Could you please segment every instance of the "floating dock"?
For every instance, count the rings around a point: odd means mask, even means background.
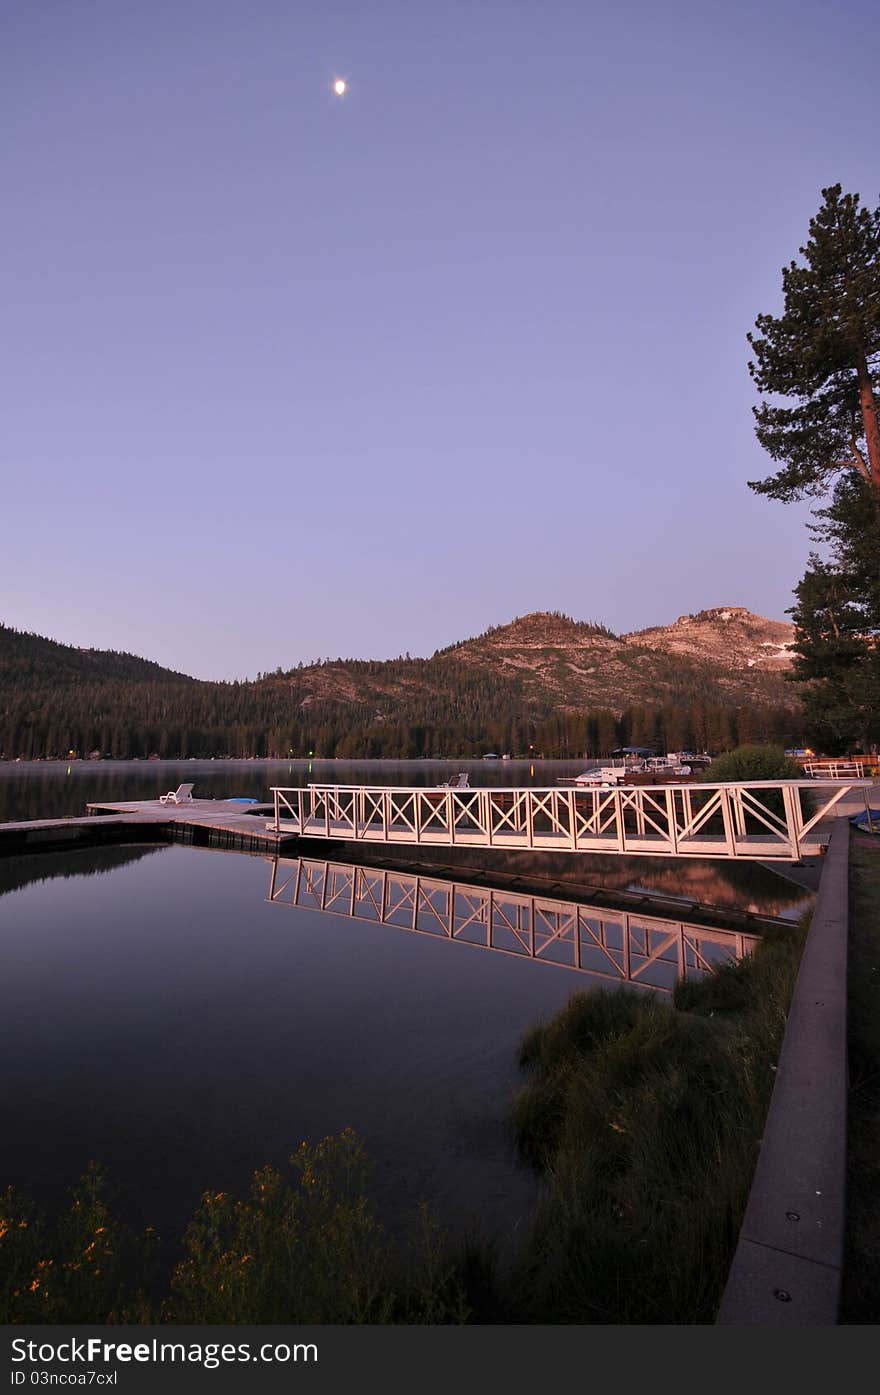
[[[237,800],[194,799],[177,805],[147,800],[116,803],[99,802],[87,803],[87,817],[22,821],[0,825],[0,856],[109,844],[151,841],[175,841],[276,855],[293,841],[289,833],[272,830],[267,825],[273,806],[256,804],[244,806]]]

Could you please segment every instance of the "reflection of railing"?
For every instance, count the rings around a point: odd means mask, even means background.
[[[751,951],[759,936],[647,915],[454,882],[394,871],[311,859],[273,860],[268,900],[273,903],[320,911],[433,936],[600,977],[639,983],[668,992],[678,978],[700,976],[719,962],[739,958]]]
[[[274,831],[349,841],[712,858],[743,858],[797,861],[825,850],[828,832],[819,825],[850,790],[864,790],[866,808],[871,781],[802,780],[622,788],[550,789],[517,788],[441,789],[314,785],[303,788],[274,788]]]

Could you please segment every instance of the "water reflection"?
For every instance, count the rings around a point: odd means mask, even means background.
[[[459,770],[468,770],[472,784],[499,786],[554,785],[558,775],[578,774],[584,762],[470,761],[371,761],[305,760],[263,761],[245,760],[142,761],[0,762],[0,822],[42,818],[83,816],[87,802],[115,802],[153,798],[184,781],[195,781],[197,798],[248,796],[269,802],[271,785],[306,786],[309,782],[431,786],[447,780]]]
[[[706,908],[737,921],[746,914],[795,919],[814,901],[812,892],[787,877],[756,862],[729,864],[713,859],[643,857],[580,853],[456,847],[453,854],[449,848],[425,846],[413,847],[361,844],[351,845],[351,860],[366,865],[392,867],[449,880],[477,881],[483,875],[517,890],[536,889],[553,896],[600,899],[606,894],[617,896],[635,894],[684,903],[682,918],[700,919]],[[299,845],[303,853],[318,856],[326,851],[320,840],[303,840]]]
[[[385,869],[314,859],[274,859],[270,874],[268,902],[383,925],[572,970],[595,978],[634,983],[669,993],[678,978],[701,977],[717,964],[750,954],[760,935],[629,911]]]
[[[137,845],[133,846],[115,846],[55,852],[35,853],[0,859],[0,896],[10,893],[32,884],[50,881],[59,878],[65,879],[101,876],[162,850],[160,845]]]

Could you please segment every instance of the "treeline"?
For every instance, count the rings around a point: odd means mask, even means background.
[[[708,667],[654,654],[653,671],[628,683],[645,691],[643,702],[615,712],[600,703],[577,705],[523,684],[520,676],[497,673],[442,653],[425,660],[339,661],[247,682],[212,683],[186,678],[132,656],[75,650],[0,627],[0,757],[10,759],[87,757],[93,755],[118,759],[239,757],[274,758],[332,757],[369,758],[470,757],[486,753],[571,758],[599,757],[624,744],[717,751],[755,740],[802,744],[797,706],[773,701],[773,690],[756,674],[751,703],[726,692]],[[639,666],[641,653],[634,650],[631,662]]]
[[[704,749],[715,752],[750,741],[802,744],[798,712],[785,706],[730,706],[700,700],[628,708],[616,715],[608,709],[531,713],[510,689],[469,675],[471,683],[389,704],[387,713],[364,710],[364,704],[314,700],[302,706],[294,696],[275,688],[264,692],[256,685],[231,685],[216,691],[151,684],[133,691],[119,685],[54,695],[21,696],[6,703],[0,720],[0,757],[24,759],[98,755],[115,758],[259,757],[419,758],[480,756],[486,752],[553,758],[601,757],[619,745],[645,745],[661,750]]]

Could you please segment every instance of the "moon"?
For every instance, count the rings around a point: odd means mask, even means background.
[[[341,78],[337,78],[333,83],[333,92],[339,97],[344,96],[347,90],[347,82]]]

